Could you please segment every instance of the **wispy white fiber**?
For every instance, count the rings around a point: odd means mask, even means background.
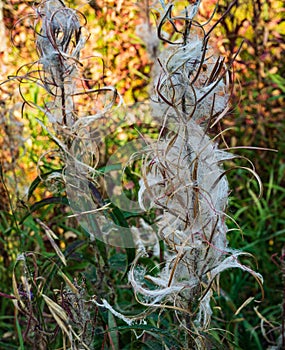
[[[187,312],[192,305],[198,305],[193,326],[196,330],[209,328],[212,312],[210,302],[213,292],[213,280],[226,269],[239,268],[251,274],[262,283],[262,276],[239,262],[238,257],[244,253],[232,250],[228,247],[226,219],[226,210],[229,193],[228,181],[222,163],[227,160],[234,159],[233,155],[218,148],[217,141],[208,135],[209,127],[225,115],[224,111],[228,110],[228,103],[230,92],[228,69],[221,58],[216,56],[205,37],[202,29],[197,25],[193,30],[193,23],[189,34],[186,29],[182,39],[178,39],[170,43],[168,37],[154,67],[154,79],[151,91],[151,103],[153,116],[166,126],[162,137],[155,144],[150,146],[143,170],[139,193],[139,203],[142,209],[156,208],[161,210],[161,214],[156,224],[160,238],[164,241],[167,252],[165,266],[156,277],[148,275],[144,269],[137,266],[137,258],[129,274],[129,281],[140,300],[149,306],[166,301],[171,301]],[[161,1],[163,21],[169,20],[173,24],[177,18],[188,23],[189,17],[196,15],[198,2],[186,9],[184,15],[172,18],[172,8],[177,3],[173,1],[170,6]],[[150,281],[153,286],[148,288]]]
[[[107,301],[108,300],[102,299],[102,304],[98,303],[95,299],[92,299],[92,302],[96,304],[97,306],[105,308],[111,312],[112,314],[122,320],[130,326],[134,323],[135,323],[135,319],[131,319],[125,316],[114,309]]]

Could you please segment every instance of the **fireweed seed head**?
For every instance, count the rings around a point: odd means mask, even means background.
[[[80,22],[79,17],[75,10],[68,8],[60,1],[45,1],[37,9],[41,23],[41,29],[36,42],[40,57],[47,58],[52,54],[56,52],[62,55],[64,54],[71,55],[75,53],[74,57],[78,58],[79,54],[76,50],[76,46],[79,41],[81,25]]]
[[[193,26],[188,17],[191,9],[186,10],[184,16],[172,16],[172,7],[179,2],[174,1],[169,7],[163,6],[164,12],[158,25],[159,37],[165,43],[154,69],[154,79],[151,95],[153,114],[162,124],[167,126],[175,132],[164,133],[150,150],[145,160],[143,177],[140,183],[139,202],[143,209],[147,202],[150,206],[161,210],[161,214],[157,222],[159,237],[165,242],[168,253],[165,268],[155,277],[145,275],[145,280],[136,276],[137,258],[129,275],[129,280],[139,300],[145,305],[154,306],[169,301],[180,307],[187,314],[190,305],[195,305],[195,312],[191,313],[192,321],[186,327],[189,332],[208,329],[212,313],[210,302],[213,289],[213,281],[221,272],[228,268],[237,267],[250,272],[257,280],[262,281],[261,276],[241,264],[238,260],[239,252],[232,251],[228,246],[225,210],[228,202],[229,188],[222,162],[234,157],[226,152],[219,150],[217,142],[206,134],[213,123],[223,117],[228,105],[230,90],[229,68],[225,64],[223,58],[217,57],[208,44],[208,39],[202,27],[196,21],[194,26],[201,29],[200,34],[197,28],[191,33]],[[171,27],[177,35],[182,33],[184,40],[174,40],[162,36],[161,29],[166,21],[171,22]],[[184,32],[176,30],[177,21],[184,22]],[[153,282],[153,288],[148,287],[144,280]],[[194,9],[193,16],[198,12]]]
[[[78,68],[80,56],[80,52],[84,46],[87,39],[88,35],[84,27],[85,18],[79,12],[68,7],[61,1],[51,0],[40,2],[36,9],[36,19],[35,23],[36,43],[37,52],[39,57],[38,63],[40,67],[39,72],[39,80],[49,94],[52,101],[47,102],[48,115],[51,123],[70,127],[74,122],[76,118],[73,112],[74,111],[73,94],[77,91],[76,82],[78,79]]]
[[[154,116],[160,119],[170,118],[175,119],[178,123],[178,113],[188,119],[193,119],[201,123],[205,123],[225,109],[228,104],[229,96],[229,82],[227,69],[222,60],[214,54],[210,47],[205,45],[201,37],[195,35],[192,41],[181,47],[166,47],[159,57],[156,69],[158,69],[151,91],[152,95],[151,104]]]

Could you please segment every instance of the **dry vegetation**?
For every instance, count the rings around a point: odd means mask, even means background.
[[[0,1],[0,32],[2,39],[0,49],[0,145],[1,149],[0,216],[0,267],[1,281],[0,348],[11,349],[266,349],[281,349],[285,347],[284,244],[284,101],[285,91],[284,70],[284,8],[281,1],[222,1],[202,0],[198,12],[198,2],[106,1],[72,1],[68,3],[47,0],[39,3]],[[125,165],[123,179],[119,176],[120,162]],[[154,246],[145,248],[153,237]]]

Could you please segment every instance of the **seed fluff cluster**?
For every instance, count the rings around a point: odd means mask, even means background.
[[[150,146],[144,164],[139,194],[140,206],[144,209],[157,208],[161,210],[161,216],[157,222],[159,237],[164,242],[167,249],[165,266],[157,276],[148,275],[138,263],[139,258],[147,253],[141,248],[129,274],[129,280],[138,298],[142,303],[151,307],[174,308],[180,320],[179,313],[189,315],[180,323],[191,332],[205,331],[210,325],[212,310],[210,304],[217,277],[226,269],[237,268],[250,272],[259,281],[263,281],[261,276],[239,262],[238,257],[244,253],[231,249],[228,245],[226,220],[228,216],[225,212],[228,200],[229,190],[226,174],[222,162],[233,159],[234,155],[219,148],[215,137],[210,138],[209,134],[224,116],[228,110],[231,84],[230,63],[228,69],[223,58],[217,57],[209,44],[209,36],[195,18],[199,7],[199,2],[185,8],[177,14],[179,1],[163,4],[158,27],[158,37],[163,43],[161,52],[156,60],[151,98],[153,116],[162,126],[159,140]],[[171,35],[167,35],[166,29],[171,27]],[[195,346],[201,346],[196,339]]]

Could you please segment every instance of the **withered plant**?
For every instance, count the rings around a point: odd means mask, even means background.
[[[113,87],[97,88],[96,82],[83,80],[80,70],[82,66],[80,54],[89,36],[85,27],[86,19],[82,13],[66,6],[64,2],[59,0],[46,0],[33,7],[34,13],[27,16],[24,20],[33,21],[34,41],[38,56],[38,60],[20,67],[15,75],[8,78],[12,80],[18,80],[20,92],[24,100],[23,112],[27,106],[37,111],[37,121],[55,143],[57,148],[46,152],[41,157],[39,161],[50,154],[56,153],[64,164],[72,162],[81,167],[79,174],[90,177],[90,183],[96,171],[94,169],[98,161],[96,151],[88,148],[88,154],[94,161],[93,167],[83,158],[86,152],[84,140],[89,141],[96,137],[100,131],[100,127],[96,128],[96,135],[92,134],[93,129],[90,125],[100,117],[104,117],[107,112],[117,101],[117,93]],[[89,312],[90,304],[86,296],[84,282],[78,283],[64,274],[62,270],[67,264],[67,253],[63,254],[57,242],[58,238],[48,224],[35,219],[56,255],[56,260],[45,258],[45,254],[32,252],[23,252],[18,256],[13,273],[13,296],[6,296],[13,300],[16,312],[16,321],[19,340],[22,345],[26,344],[34,349],[49,349],[59,345],[66,349],[88,349],[93,347],[94,324]],[[45,176],[45,181],[51,181],[55,179],[63,184],[67,181],[64,172],[53,172]],[[39,91],[39,101],[31,101],[28,97],[26,86],[36,86]],[[71,146],[74,140],[79,140],[81,148],[74,150]],[[27,206],[28,212],[20,221],[20,226],[32,212]],[[75,99],[79,96],[83,102],[76,104]],[[44,175],[39,172],[39,178],[43,179]],[[78,187],[74,189],[79,191],[80,177]],[[103,97],[97,97],[102,93]]]
[[[58,178],[65,186],[75,217],[79,218],[90,239],[89,246],[94,248],[98,274],[96,296],[86,296],[84,283],[73,281],[62,272],[63,267],[68,265],[68,253],[63,253],[56,242],[57,237],[47,224],[37,218],[37,223],[46,236],[56,256],[56,260],[39,266],[37,253],[23,253],[19,255],[13,277],[14,302],[17,310],[26,316],[25,332],[19,338],[35,347],[49,348],[58,334],[62,337],[62,347],[68,349],[92,349],[95,335],[90,306],[108,312],[108,324],[114,326],[110,331],[106,325],[105,334],[109,334],[111,349],[118,347],[112,337],[117,330],[114,318],[134,331],[138,340],[137,329],[148,330],[149,315],[158,313],[158,328],[162,312],[169,311],[184,335],[179,341],[186,349],[208,349],[215,345],[211,332],[212,303],[214,293],[220,293],[219,276],[227,269],[238,268],[251,274],[261,287],[262,276],[239,260],[251,254],[229,248],[227,220],[232,220],[226,212],[229,194],[227,176],[236,166],[224,170],[223,163],[229,160],[232,165],[236,157],[225,142],[224,148],[219,148],[218,140],[223,140],[224,131],[220,130],[220,122],[230,110],[229,103],[233,81],[232,61],[226,63],[224,58],[217,57],[209,41],[215,26],[198,23],[199,0],[193,3],[177,1],[146,3],[147,14],[156,17],[155,29],[149,20],[139,31],[147,41],[146,46],[154,57],[153,82],[150,92],[150,102],[153,117],[160,126],[158,140],[149,144],[144,153],[138,199],[141,209],[156,214],[155,225],[150,226],[142,219],[143,215],[133,213],[137,227],[130,228],[125,216],[116,217],[117,209],[104,196],[99,183],[100,142],[110,126],[114,109],[121,105],[122,100],[114,87],[102,87],[99,83],[82,79],[81,72],[84,62],[81,54],[88,36],[85,26],[86,18],[78,11],[67,7],[62,0],[44,0],[34,7],[34,31],[38,60],[20,68],[13,78],[18,80],[25,103],[39,112],[38,122],[56,144],[56,151],[65,166],[64,171],[51,174],[50,179]],[[129,266],[128,281],[134,292],[136,300],[145,307],[139,315],[128,315],[111,303],[116,299],[114,286],[110,287],[109,299],[104,297],[103,281],[110,284],[115,283],[110,276],[107,254],[98,241],[114,243],[114,236],[127,233],[135,235],[122,238]],[[147,273],[140,261],[148,256],[140,235],[153,235],[156,226],[161,250],[159,272],[155,274]],[[36,84],[41,94],[42,104],[30,101],[25,96],[25,84]],[[251,161],[247,160],[249,165],[242,167],[258,183],[261,193],[262,185]],[[137,249],[137,256],[133,257],[134,245]],[[48,120],[46,125],[39,115]],[[165,349],[169,348],[162,340]],[[55,287],[53,281],[60,285]]]
[[[188,333],[188,340],[184,346],[193,349],[206,349],[211,345],[206,339],[210,329],[212,312],[211,299],[214,292],[219,292],[219,276],[224,270],[238,268],[248,272],[261,284],[262,276],[240,262],[239,257],[248,253],[229,248],[227,236],[229,232],[226,222],[230,218],[226,212],[229,194],[227,176],[234,167],[224,170],[223,163],[236,158],[227,145],[222,149],[218,147],[218,139],[222,139],[224,131],[219,131],[219,123],[231,108],[229,102],[232,84],[232,61],[225,63],[224,57],[217,57],[209,42],[215,25],[209,28],[207,24],[200,24],[197,18],[200,1],[183,6],[178,0],[167,3],[160,1],[161,7],[153,6],[152,11],[158,13],[157,36],[161,43],[161,51],[157,58],[153,73],[154,77],[150,94],[153,117],[157,119],[162,127],[158,141],[150,146],[142,170],[142,177],[139,195],[141,208],[156,208],[162,210],[157,222],[159,237],[166,246],[165,265],[157,276],[149,275],[138,263],[139,258],[147,254],[144,248],[140,250],[129,274],[129,278],[138,299],[142,304],[154,309],[160,308],[173,310],[180,324]],[[249,166],[242,168],[258,181],[261,190],[262,186],[251,162],[248,159]],[[147,47],[152,47],[148,41]]]

